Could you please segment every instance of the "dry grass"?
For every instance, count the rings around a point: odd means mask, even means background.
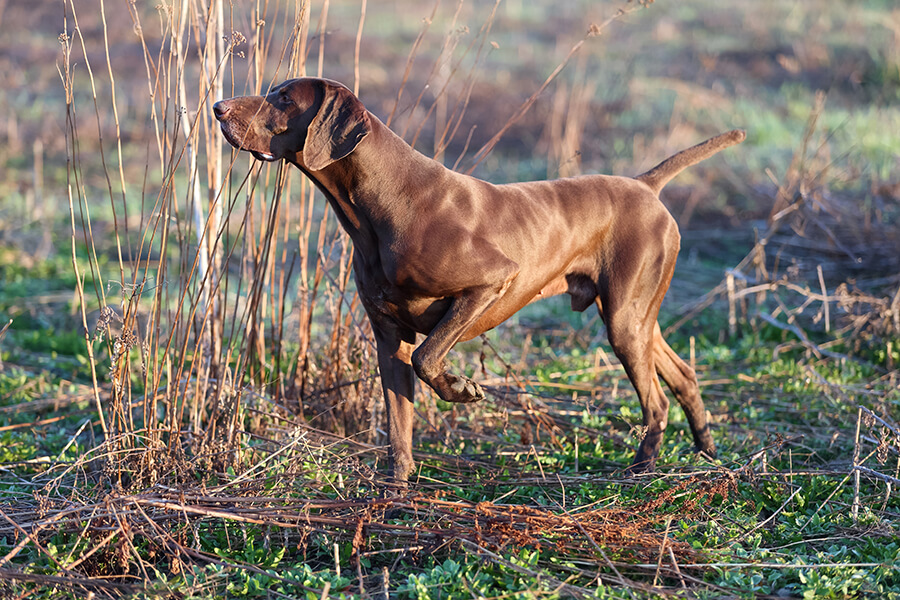
[[[92,591],[99,596],[114,597],[141,589],[143,584],[128,583],[127,572],[154,573],[163,565],[174,575],[194,564],[218,564],[219,556],[203,550],[199,538],[217,530],[229,530],[237,547],[245,544],[249,526],[266,547],[270,543],[323,559],[315,550],[323,541],[350,544],[350,557],[338,561],[358,570],[360,558],[393,557],[412,559],[451,549],[474,553],[485,560],[509,567],[502,555],[512,549],[550,549],[568,557],[573,581],[590,581],[652,589],[638,580],[653,574],[658,581],[675,579],[703,585],[699,578],[710,557],[667,535],[670,520],[701,518],[710,504],[726,501],[735,488],[735,472],[690,474],[653,500],[617,501],[614,497],[601,504],[565,507],[566,487],[582,485],[591,478],[555,476],[555,481],[530,477],[492,481],[490,465],[482,472],[484,488],[500,485],[513,491],[519,486],[548,485],[560,489],[561,503],[547,508],[487,501],[477,502],[457,497],[452,486],[422,480],[417,492],[395,497],[372,498],[374,472],[359,459],[380,451],[300,426],[286,442],[270,443],[268,449],[241,465],[240,475],[221,485],[197,484],[195,474],[208,470],[205,459],[169,456],[166,463],[147,465],[147,451],[122,452],[113,462],[110,455],[119,446],[112,439],[58,473],[48,473],[37,479],[33,502],[17,502],[14,511],[1,513],[0,535],[19,542],[0,561],[4,575],[14,580]],[[127,464],[134,476],[130,486],[141,492],[114,491],[100,498],[81,491],[81,482],[93,480],[98,469],[120,478]],[[26,575],[3,567],[29,544],[54,564],[59,576]],[[591,597],[590,587],[558,581],[550,583],[562,594],[577,597]],[[77,539],[67,557],[49,553],[46,543],[50,539]],[[138,484],[138,472],[153,469],[161,472],[154,485]],[[359,586],[378,587],[377,576],[363,577],[360,570]],[[251,564],[237,564],[237,568],[260,573],[267,572]],[[590,565],[599,563],[611,572],[592,573]],[[274,480],[269,473],[276,464],[282,469]],[[536,570],[512,566],[539,578]],[[455,470],[452,460],[444,468]]]
[[[794,334],[796,340],[820,358],[824,355],[841,358],[817,346],[802,329],[809,324],[839,339],[856,339],[856,351],[867,342],[886,343],[900,334],[900,270],[900,240],[895,236],[896,224],[875,215],[877,207],[867,209],[860,220],[859,199],[831,191],[829,170],[833,167],[824,133],[816,126],[824,108],[825,96],[820,94],[810,112],[805,134],[781,182],[768,172],[777,187],[775,201],[764,230],[749,253],[734,267],[718,285],[699,300],[681,309],[682,315],[665,333],[671,333],[718,299],[725,298],[728,303],[730,336],[737,335],[739,315],[744,323],[757,318]]]

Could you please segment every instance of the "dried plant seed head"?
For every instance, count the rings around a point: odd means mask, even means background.
[[[880,433],[878,446],[876,450],[876,458],[880,465],[884,465],[889,457],[891,447],[890,442],[891,438],[890,431],[886,428],[882,428]]]
[[[867,412],[863,412],[862,419],[863,422],[866,427],[872,427],[875,423],[875,419],[872,414]]]
[[[225,38],[229,45],[229,50],[232,50],[236,47],[241,45],[246,42],[246,38],[241,32],[237,31],[233,31],[230,38]]]
[[[631,430],[631,432],[635,437],[638,441],[643,441],[646,436],[648,431],[648,427],[641,425],[634,425]]]

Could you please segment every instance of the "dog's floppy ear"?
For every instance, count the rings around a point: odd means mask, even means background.
[[[323,100],[318,112],[309,126],[303,152],[304,164],[312,171],[319,171],[334,162],[345,157],[353,151],[359,143],[372,129],[366,109],[348,88],[336,83],[325,82]]]

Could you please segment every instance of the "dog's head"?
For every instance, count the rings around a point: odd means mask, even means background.
[[[214,105],[214,113],[228,142],[237,148],[251,152],[257,159],[267,161],[287,159],[300,165],[311,171],[318,171],[350,154],[371,130],[370,118],[365,108],[349,89],[337,82],[316,78],[301,78],[287,81],[275,87],[265,96],[243,96],[220,101]]]

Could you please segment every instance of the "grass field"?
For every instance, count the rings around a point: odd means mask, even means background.
[[[350,0],[117,3],[95,0],[25,3],[0,0],[0,598],[848,598],[900,598],[900,142],[900,11],[891,0],[720,3],[707,0],[639,2],[435,2]],[[534,304],[486,336],[458,346],[452,364],[484,384],[490,398],[476,405],[449,405],[419,386],[415,483],[405,495],[384,494],[385,424],[372,337],[349,275],[351,249],[322,200],[298,172],[230,152],[210,117],[214,99],[252,92],[301,73],[341,80],[419,151],[497,183],[592,173],[636,174],[685,147],[736,126],[747,130],[747,141],[684,173],[662,196],[683,229],[683,251],[659,321],[673,347],[697,367],[719,457],[696,456],[683,414],[674,407],[656,474],[629,479],[623,475],[641,435],[639,405],[594,313],[570,313],[566,297]]]

